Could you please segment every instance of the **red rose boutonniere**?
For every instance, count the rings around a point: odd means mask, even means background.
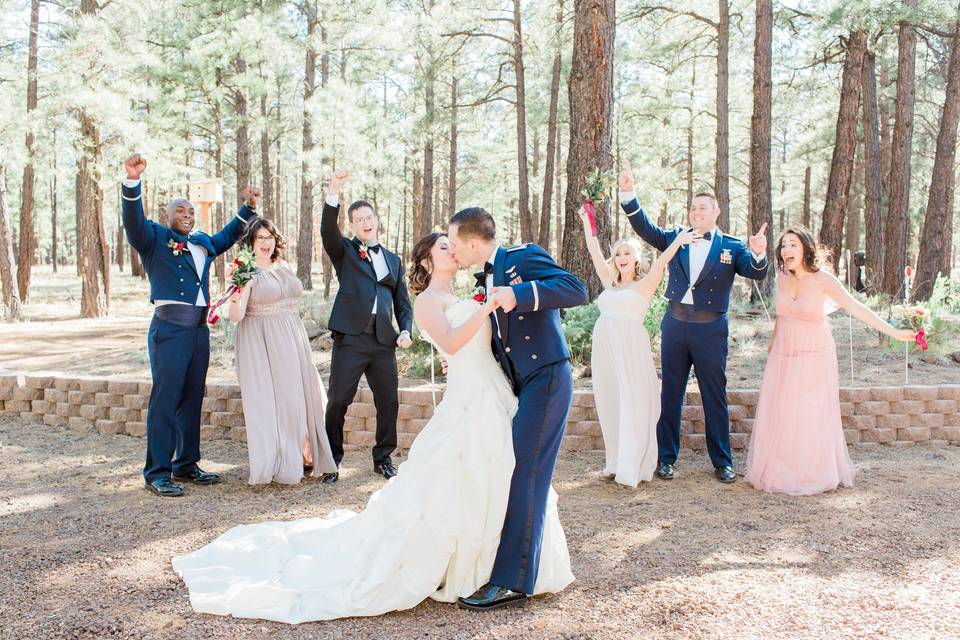
[[[368,261],[372,261],[366,248],[362,243],[358,247],[358,251],[359,257],[363,260]]]
[[[180,241],[175,241],[174,239],[170,239],[167,246],[171,249],[173,255],[178,256],[184,251],[185,247],[184,243]]]
[[[484,286],[477,286],[473,291],[472,295],[472,299],[477,302],[482,304],[486,302],[486,290]]]

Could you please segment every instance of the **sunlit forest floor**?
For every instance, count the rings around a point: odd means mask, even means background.
[[[25,309],[26,322],[16,324],[0,323],[0,369],[23,371],[52,371],[149,379],[149,364],[146,348],[146,334],[152,312],[148,283],[114,267],[111,279],[110,315],[99,319],[79,320],[80,283],[71,267],[54,274],[48,266],[36,269],[30,299]],[[834,334],[837,342],[841,386],[903,385],[905,378],[904,351],[893,350],[872,331],[840,312],[834,315]],[[738,307],[731,315],[728,379],[731,388],[759,388],[772,328],[762,311]],[[943,344],[934,338],[933,349],[922,358],[916,354],[910,356],[909,384],[960,383],[960,364],[948,354],[960,351],[960,333],[954,331]],[[211,331],[212,357],[208,379],[212,382],[234,382],[235,378],[233,355],[234,326],[225,319]],[[312,325],[324,328],[335,292],[336,280],[329,301],[323,299],[322,276],[315,272],[313,279],[318,289],[306,293],[301,314]],[[429,384],[429,369],[410,370],[408,358],[400,357],[401,385],[411,387]],[[322,336],[314,340],[314,359],[325,381],[329,371],[329,341]],[[577,368],[577,387],[589,388],[590,382],[583,365]],[[659,340],[654,341],[654,357],[659,370]],[[954,326],[960,326],[960,318],[952,318]],[[691,389],[697,385],[691,377]]]
[[[366,451],[347,451],[340,483],[331,487],[310,479],[299,486],[250,488],[246,483],[246,452],[242,443],[218,439],[204,444],[205,468],[225,474],[224,484],[192,488],[183,499],[165,500],[148,495],[142,484],[143,439],[120,435],[84,434],[0,417],[0,563],[0,638],[152,638],[156,639],[367,638],[693,639],[698,638],[957,638],[960,631],[960,448],[920,445],[907,448],[857,445],[850,450],[858,469],[856,486],[805,499],[758,493],[742,480],[728,487],[713,480],[706,456],[684,450],[674,482],[656,481],[633,490],[597,480],[602,453],[563,452],[555,477],[576,582],[561,594],[534,598],[527,608],[479,614],[429,600],[411,610],[374,618],[287,626],[276,623],[194,614],[185,588],[170,567],[170,557],[197,549],[235,524],[322,516],[334,508],[360,509],[383,480],[368,469]]]

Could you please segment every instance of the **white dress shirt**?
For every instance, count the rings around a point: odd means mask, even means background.
[[[494,286],[494,282],[493,269],[488,273],[486,275],[485,285],[487,296]],[[495,245],[492,253],[487,261],[492,265],[495,265],[497,254],[501,249],[499,245]],[[499,321],[495,310],[493,316],[497,329],[498,337],[501,337]]]
[[[202,277],[204,268],[206,264],[207,251],[204,247],[190,242],[188,237],[187,247],[190,252],[194,262],[198,279]],[[189,305],[189,303],[178,300],[155,300],[153,305],[158,306],[169,304],[180,304]],[[122,181],[123,186],[130,188],[137,187],[140,183],[140,179],[132,180],[125,177]],[[197,299],[194,304],[196,306],[208,306],[202,292],[202,287],[199,287]]]

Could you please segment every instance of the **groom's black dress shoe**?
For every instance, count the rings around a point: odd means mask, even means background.
[[[182,482],[189,482],[200,485],[209,485],[221,482],[221,476],[217,474],[203,471],[197,467],[194,468],[182,474],[173,474],[171,479]]]
[[[674,469],[672,464],[661,463],[657,465],[656,474],[659,479],[669,480],[673,479],[674,475]]]
[[[732,483],[736,481],[736,474],[732,466],[724,466],[715,468],[715,476],[720,482],[727,483]]]
[[[331,473],[324,473],[320,478],[321,483],[330,485],[336,483],[339,478],[339,472],[333,472]]]
[[[482,611],[491,610],[511,606],[525,606],[529,600],[528,595],[488,583],[468,597],[458,599],[458,606],[463,609]]]
[[[184,492],[182,487],[172,482],[170,478],[161,478],[154,481],[145,483],[145,488],[155,494],[162,497],[177,497],[182,496]]]
[[[374,464],[374,472],[381,475],[387,479],[394,478],[397,474],[397,469],[388,459],[386,462]]]

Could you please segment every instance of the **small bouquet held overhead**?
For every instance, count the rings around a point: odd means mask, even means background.
[[[600,168],[596,169],[587,176],[585,186],[581,193],[584,198],[584,202],[583,207],[591,226],[592,235],[597,236],[596,216],[595,209],[596,205],[601,205],[606,199],[609,192],[617,183],[616,176],[612,170],[601,171]]]
[[[229,284],[225,294],[214,304],[210,308],[207,322],[211,325],[216,325],[221,316],[218,310],[233,294],[241,290],[251,279],[256,269],[255,256],[249,247],[244,247],[238,251],[237,257],[227,266],[226,274]]]

